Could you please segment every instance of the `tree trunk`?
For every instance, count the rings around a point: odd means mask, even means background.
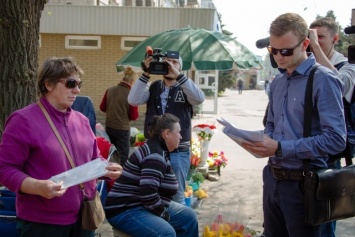
[[[0,141],[5,122],[7,118],[12,112],[21,108],[35,101],[36,99],[37,85],[36,81],[38,66],[39,33],[40,19],[46,0],[0,0],[0,81]]]

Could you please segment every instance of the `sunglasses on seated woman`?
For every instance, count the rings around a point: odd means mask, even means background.
[[[292,48],[278,49],[274,48],[270,46],[267,47],[267,51],[268,50],[270,54],[277,55],[279,51],[281,55],[284,56],[292,56],[293,54],[294,49],[295,49],[300,46],[300,45],[304,40],[303,38],[296,46]]]
[[[69,78],[70,79],[61,79],[60,81],[64,83],[67,88],[72,89],[76,88],[78,85],[79,90],[80,89],[82,85],[82,81],[77,80]]]

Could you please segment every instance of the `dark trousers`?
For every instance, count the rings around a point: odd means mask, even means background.
[[[264,184],[263,189],[263,201],[264,223],[264,232],[266,237],[320,237],[320,227],[307,225],[304,222],[305,213],[304,212],[304,194],[303,181],[280,180],[274,177],[269,165],[267,165],[263,171],[263,180]]]
[[[82,230],[81,219],[75,223],[70,225],[61,225],[47,224],[34,222],[23,220],[18,218],[16,227],[19,232],[21,237],[94,237],[96,231],[90,231]]]
[[[110,139],[111,143],[115,145],[116,148],[119,153],[120,161],[121,161],[120,165],[123,166],[126,161],[127,161],[129,153],[130,141],[130,130],[123,130],[115,129],[108,127],[106,127],[106,131]]]
[[[335,236],[336,225],[336,221],[330,221],[332,222],[328,222],[320,225],[321,229],[321,237],[335,237],[336,235]]]

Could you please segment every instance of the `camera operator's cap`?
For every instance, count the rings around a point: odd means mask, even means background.
[[[183,66],[183,62],[181,56],[179,56],[179,60],[178,58],[181,68],[182,71]]]
[[[181,71],[183,67],[183,62],[181,57],[180,54],[178,60],[181,67]]]

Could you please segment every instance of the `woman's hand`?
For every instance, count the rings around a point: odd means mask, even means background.
[[[48,199],[51,199],[55,197],[59,197],[63,195],[66,191],[68,189],[62,189],[62,182],[60,183],[56,183],[51,180],[39,180],[29,177],[27,177],[22,183],[20,191],[25,193],[39,195]]]
[[[112,163],[110,162],[108,166],[106,168],[108,171],[107,175],[104,176],[107,177],[111,179],[115,179],[114,180],[120,177],[122,173],[123,169],[122,170],[122,166],[120,166],[120,165],[116,163]]]

